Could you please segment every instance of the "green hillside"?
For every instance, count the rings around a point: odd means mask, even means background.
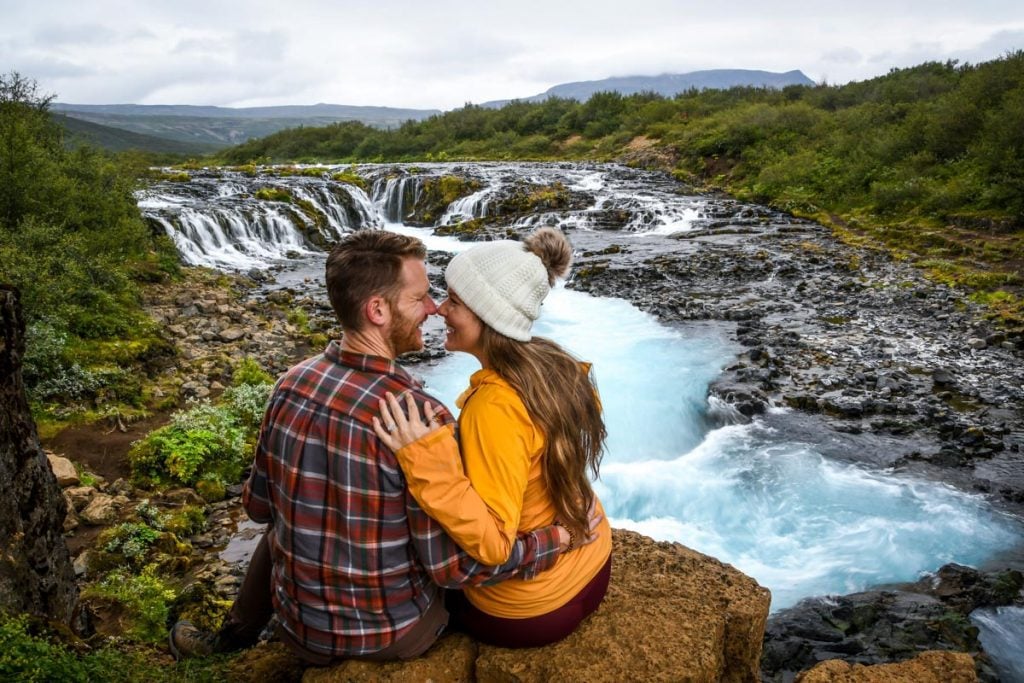
[[[440,113],[436,110],[423,110],[382,107],[319,104],[315,105],[237,108],[181,105],[92,105],[53,103],[52,111],[77,119],[100,125],[191,144],[200,143],[222,148],[287,129],[326,125],[337,122],[356,121],[380,128],[396,127],[410,120],[419,120]]]
[[[163,154],[198,155],[211,153],[221,148],[220,145],[198,142],[185,142],[136,133],[118,128],[102,125],[60,114],[52,114],[53,118],[66,132],[65,141],[70,144],[88,144],[115,152],[134,150]]]

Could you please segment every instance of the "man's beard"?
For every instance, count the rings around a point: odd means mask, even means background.
[[[394,320],[389,333],[389,342],[396,356],[413,351],[419,351],[424,347],[419,334],[419,328],[422,322],[411,318],[406,318],[400,314]]]

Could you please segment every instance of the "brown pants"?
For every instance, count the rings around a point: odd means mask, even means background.
[[[218,651],[233,651],[253,646],[273,614],[271,578],[272,566],[268,537],[269,528],[257,545],[237,597],[218,635]],[[300,658],[312,666],[326,666],[344,659],[361,659],[375,661],[385,661],[414,658],[425,652],[437,639],[447,626],[449,616],[439,596],[432,604],[413,628],[389,646],[377,652],[359,656],[332,656],[313,652],[307,649],[286,630],[278,626],[277,634],[285,645]]]

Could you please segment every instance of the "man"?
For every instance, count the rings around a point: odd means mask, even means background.
[[[485,567],[464,553],[412,498],[394,454],[374,435],[372,420],[385,393],[411,393],[419,404],[426,398],[420,385],[394,361],[397,355],[422,348],[421,324],[437,309],[429,294],[423,243],[414,238],[381,231],[360,231],[346,238],[329,255],[326,272],[328,295],[344,332],[341,342],[332,342],[324,353],[294,366],[277,382],[264,418],[252,471],[243,491],[243,506],[254,521],[271,524],[256,551],[237,598],[219,634],[203,634],[187,622],[178,622],[170,633],[171,650],[179,657],[238,649],[254,644],[273,612],[279,616],[281,640],[309,664],[323,666],[341,658],[402,659],[420,655],[436,640],[448,621],[441,588],[530,576],[550,567],[570,539],[562,527],[552,526],[519,536],[505,565]],[[469,503],[475,514],[488,514],[481,500],[475,498]],[[454,420],[443,408],[435,418],[446,425]]]

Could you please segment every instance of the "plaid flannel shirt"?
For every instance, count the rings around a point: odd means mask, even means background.
[[[434,600],[441,599],[440,588],[495,582],[516,576],[527,578],[554,565],[558,555],[558,532],[551,526],[518,537],[508,562],[498,567],[483,566],[467,554],[413,500],[394,454],[375,436],[371,421],[386,390],[398,395],[410,390],[420,405],[425,398],[438,405],[407,372],[392,360],[342,351],[339,342],[332,342],[324,353],[292,367],[275,385],[262,425],[252,470],[243,492],[243,505],[254,522],[272,523],[271,537],[273,604],[283,626],[312,652],[335,656],[373,653],[385,648],[413,627]],[[438,416],[446,425],[454,422],[450,413],[442,408]]]

